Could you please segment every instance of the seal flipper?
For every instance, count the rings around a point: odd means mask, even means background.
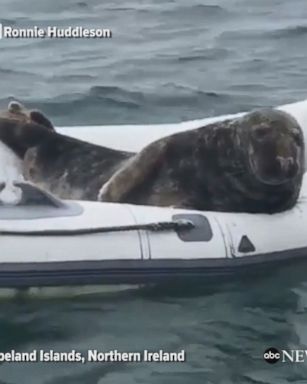
[[[128,160],[126,164],[111,176],[111,177],[101,188],[98,195],[98,201],[121,202],[133,189],[142,185],[159,165],[163,163],[168,146],[168,139],[164,138],[164,139],[156,141],[150,144],[137,154]]]
[[[34,111],[30,111],[30,119],[34,122],[40,125],[42,125],[49,129],[50,130],[55,131],[54,127],[50,120],[41,112],[37,110],[32,110]]]
[[[24,177],[28,180],[34,179],[35,181],[36,173],[36,167],[35,167],[37,160],[37,147],[32,146],[25,153],[23,161],[23,171]]]
[[[8,110],[9,115],[8,117],[21,119],[23,117],[25,121],[32,122],[43,126],[49,129],[50,130],[55,131],[54,127],[52,123],[41,111],[37,110],[30,110],[26,109],[24,105],[21,103],[17,101],[11,101],[8,106],[7,112]]]

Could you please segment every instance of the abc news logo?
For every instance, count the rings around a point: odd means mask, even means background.
[[[268,363],[270,364],[274,364],[280,361],[284,363],[286,362],[297,363],[304,363],[307,359],[307,350],[279,350],[276,348],[273,347],[266,349],[263,355],[264,360]]]

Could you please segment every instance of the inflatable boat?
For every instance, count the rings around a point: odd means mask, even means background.
[[[292,210],[272,215],[258,214],[209,212],[124,204],[77,201],[62,201],[35,186],[25,182],[14,173],[16,166],[13,162],[10,182],[14,187],[13,194],[18,191],[18,201],[5,201],[0,207],[0,233],[1,239],[0,268],[0,287],[24,290],[34,287],[84,286],[162,283],[176,281],[187,278],[206,280],[210,278],[217,279],[257,271],[307,258],[307,238],[305,232],[307,225],[307,174],[304,179],[299,201]],[[88,141],[120,149],[138,150],[154,139],[176,132],[190,129],[237,115],[229,115],[177,124],[141,126],[59,127],[57,131]],[[305,132],[307,125],[307,101],[279,107],[291,113],[299,122]]]

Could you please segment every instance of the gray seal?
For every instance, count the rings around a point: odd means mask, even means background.
[[[299,194],[304,168],[304,144],[302,130],[296,121],[287,113],[272,109],[255,111],[242,117],[219,122],[196,129],[171,135],[150,144],[137,154],[95,145],[57,133],[49,119],[41,113],[23,110],[24,120],[10,107],[10,114],[15,114],[14,118],[0,117],[0,139],[17,153],[24,162],[24,177],[60,197],[66,199],[96,200],[162,206],[173,206],[201,210],[271,213],[288,209],[294,205]]]
[[[21,124],[29,124],[33,123],[36,124],[41,125],[50,130],[54,131],[54,127],[52,123],[41,111],[37,110],[31,110],[27,109],[24,105],[17,101],[11,101],[8,106],[7,110],[0,111],[0,117],[2,124],[9,120],[16,124],[20,123]]]
[[[0,140],[10,147],[23,161],[23,172],[25,179],[31,182],[63,199],[97,200],[99,189],[112,175],[116,171],[123,166],[125,161],[135,154],[88,143],[56,132],[51,121],[41,112],[36,110],[29,110],[17,101],[9,104],[8,110],[0,112]]]
[[[27,110],[21,103],[14,101],[9,104],[7,110],[0,111],[0,140],[15,152],[20,158],[24,158],[25,151],[40,142],[45,132],[54,132],[54,128],[50,120],[41,112],[37,110]]]
[[[173,206],[201,210],[260,213],[275,213],[293,207],[298,198],[304,171],[304,142],[302,130],[294,118],[285,112],[273,109],[256,110],[241,117],[211,124],[197,129],[175,134],[152,143],[133,157],[104,184],[99,194],[99,200],[161,206]]]

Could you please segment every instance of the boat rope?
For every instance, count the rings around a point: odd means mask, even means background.
[[[27,231],[23,232],[14,230],[0,230],[0,235],[29,236],[70,236],[81,235],[94,234],[125,231],[146,230],[157,232],[169,231],[173,230],[175,231],[184,229],[185,230],[189,230],[194,228],[195,226],[192,221],[180,219],[180,220],[169,221],[161,222],[156,222],[144,224],[126,225],[119,226],[99,227],[94,228],[74,229],[61,229],[37,230]]]

